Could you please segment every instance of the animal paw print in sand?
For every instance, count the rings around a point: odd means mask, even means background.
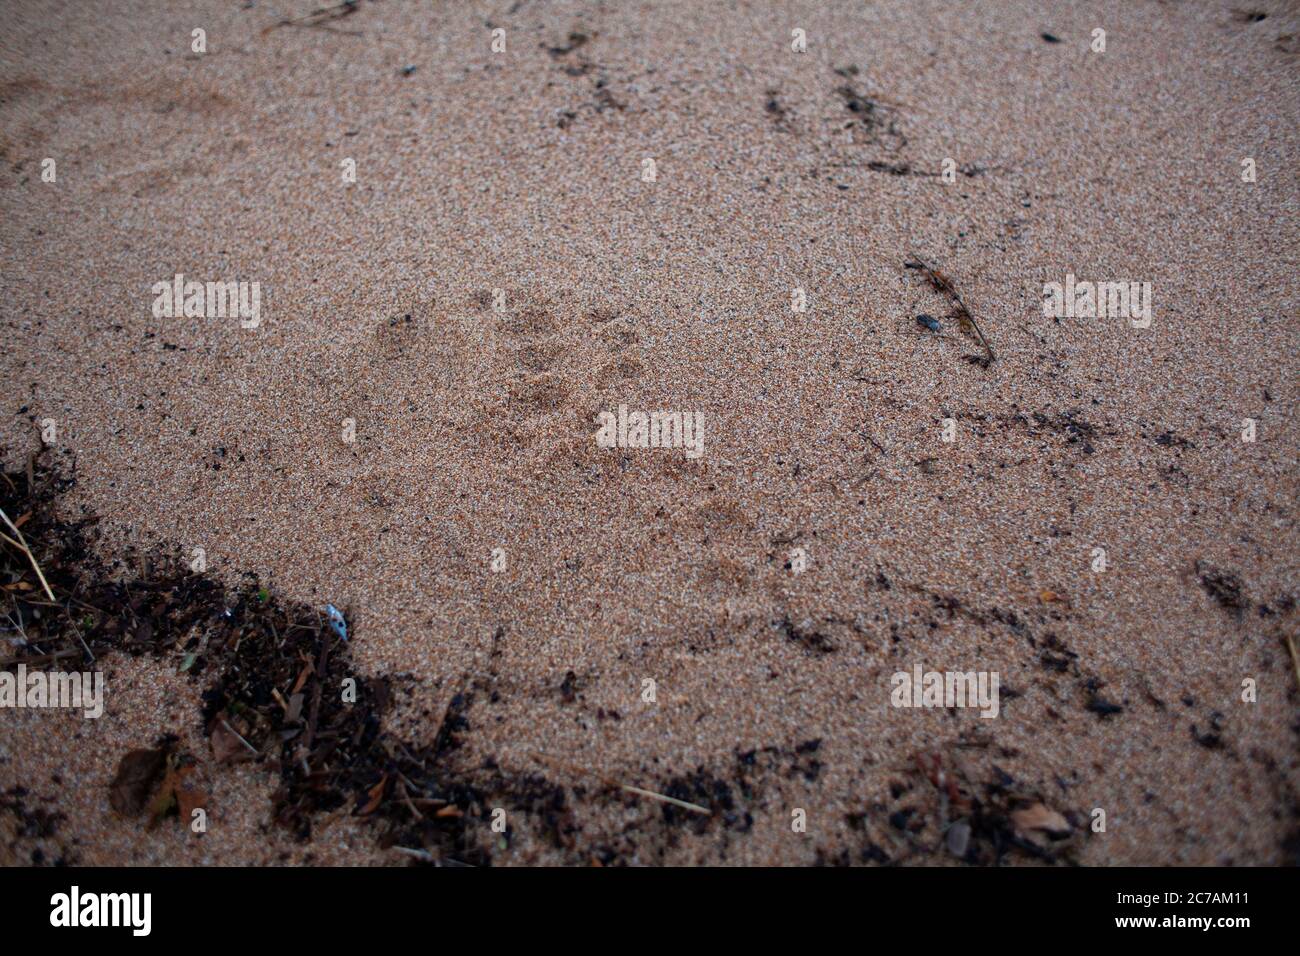
[[[645,369],[638,357],[627,352],[638,340],[630,320],[610,309],[568,310],[548,300],[528,302],[516,312],[494,316],[500,352],[510,357],[507,369],[509,402],[527,415],[548,415],[577,409],[580,397],[595,387],[614,385],[641,377]],[[482,293],[475,298],[481,305],[491,300]]]

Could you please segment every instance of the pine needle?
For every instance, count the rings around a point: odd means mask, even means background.
[[[51,602],[57,601],[37,561],[20,530],[0,508],[0,517],[14,534],[17,540],[4,535],[5,539],[25,553],[48,597]]]
[[[541,761],[581,774],[596,778],[607,786],[661,802],[667,803],[701,815],[712,815],[712,811],[705,807],[642,788],[620,783],[594,772],[535,751],[534,756]]]

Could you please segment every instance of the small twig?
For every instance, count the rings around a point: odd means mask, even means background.
[[[81,651],[74,649],[67,649],[61,651],[53,652],[29,658],[13,658],[0,661],[0,668],[21,664],[32,666],[40,665],[72,657],[80,656]]]
[[[693,812],[704,815],[711,815],[711,811],[699,805],[633,786],[629,785],[619,785],[622,790],[656,800],[674,805]]]
[[[7,539],[16,545],[26,554],[50,601],[57,601],[35,557],[27,544],[21,531],[0,508],[0,516],[17,538],[16,543],[11,539]]]

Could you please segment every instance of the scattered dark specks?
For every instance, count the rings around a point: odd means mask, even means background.
[[[931,331],[936,333],[941,331],[941,324],[934,318],[927,314],[921,314],[916,316],[916,322],[921,326]]]
[[[1255,23],[1263,21],[1267,16],[1266,12],[1255,10],[1235,10],[1232,18],[1238,22],[1247,23]]]
[[[1049,43],[1057,44],[1061,42],[1060,38],[1048,32],[1042,32],[1040,35],[1043,40]]]
[[[417,67],[414,65],[405,65],[400,71],[400,75],[405,76],[410,76],[416,71]]]

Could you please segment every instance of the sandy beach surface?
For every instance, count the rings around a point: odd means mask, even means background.
[[[57,505],[66,518],[98,516],[97,555],[205,556],[208,575],[233,587],[253,579],[286,602],[344,610],[355,673],[392,682],[383,730],[412,748],[439,739],[436,774],[479,788],[463,836],[494,864],[1279,864],[1300,858],[1300,674],[1288,642],[1297,636],[1297,220],[1300,10],[1286,2],[983,3],[426,3],[368,0],[311,18],[333,2],[10,2],[0,28],[0,447],[13,474],[45,443],[50,466],[76,479]],[[58,709],[0,711],[0,862],[411,864],[357,799],[314,818],[308,840],[274,822],[275,762],[217,760],[200,711],[212,674],[186,674],[183,647],[102,655],[107,711],[98,721]],[[122,755],[169,733],[194,755],[209,794],[209,832],[114,813],[109,786]],[[1043,288],[1066,280],[1151,283],[1151,318],[1045,315]],[[893,674],[997,672],[1000,709],[893,706]],[[702,448],[600,448],[598,415],[620,409],[696,414]],[[155,283],[258,282],[260,316],[157,315]],[[489,827],[493,808],[505,809],[509,838]],[[12,619],[0,657],[21,653]]]

